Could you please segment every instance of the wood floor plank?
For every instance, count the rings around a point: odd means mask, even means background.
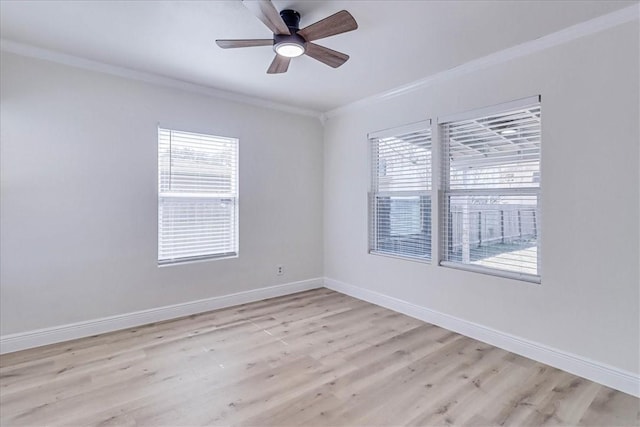
[[[0,356],[0,425],[177,426],[181,425],[296,426],[481,425],[529,425],[640,426],[640,400],[634,397],[438,327],[326,289],[319,289],[96,336]]]
[[[582,426],[640,426],[640,408],[638,403],[638,399],[625,393],[621,393],[606,387],[601,387],[598,392],[592,403],[587,409],[578,424]]]

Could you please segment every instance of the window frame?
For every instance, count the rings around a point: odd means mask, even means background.
[[[157,164],[158,168],[157,173],[158,178],[157,187],[158,207],[157,234],[158,238],[157,263],[159,267],[233,258],[237,258],[239,254],[239,139],[235,137],[229,137],[198,132],[186,131],[178,129],[158,126],[157,131],[158,144],[157,149]],[[235,192],[222,193],[209,193],[204,191],[174,192],[162,191],[161,142],[161,132],[175,133],[214,140],[224,140],[234,145],[232,150],[233,154],[234,170],[231,176]],[[232,227],[230,232],[234,237],[230,240],[233,251],[210,252],[206,254],[194,256],[178,256],[161,258],[162,206],[164,201],[175,202],[184,201],[186,204],[198,200],[213,202],[229,202],[233,204]],[[169,159],[169,180],[171,180],[171,153]]]
[[[429,119],[380,131],[372,132],[367,135],[369,159],[370,182],[368,197],[368,254],[376,255],[424,263],[431,263],[433,258],[433,248],[432,244],[433,230],[433,201],[434,175],[433,171],[434,159],[432,121]],[[396,190],[380,191],[379,184],[379,169],[382,164],[385,169],[389,166],[381,160],[377,152],[379,146],[377,142],[381,139],[403,136],[415,132],[428,132],[429,148],[429,168],[425,179],[429,182],[428,188],[420,190],[400,191]],[[418,203],[419,219],[421,231],[413,234],[420,235],[424,234],[423,244],[426,244],[428,253],[424,256],[413,255],[397,251],[380,249],[379,239],[379,207],[377,201],[380,196],[390,198],[394,197],[419,197]],[[389,236],[391,237],[392,224],[389,224]],[[392,209],[390,200],[389,209]]]
[[[437,124],[440,173],[437,177],[439,192],[438,203],[440,207],[437,211],[439,236],[438,240],[439,262],[440,266],[539,284],[541,283],[542,276],[541,250],[543,233],[542,228],[541,202],[542,186],[542,115],[540,111],[540,145],[538,149],[538,171],[534,176],[540,184],[536,187],[510,188],[488,188],[482,189],[477,192],[485,195],[508,196],[527,196],[536,198],[534,228],[536,232],[536,274],[532,274],[447,260],[448,249],[450,234],[445,228],[449,226],[449,218],[451,214],[449,203],[449,196],[472,194],[474,190],[457,190],[448,188],[450,171],[447,135],[444,128],[449,123],[473,119],[478,119],[489,116],[501,114],[528,107],[541,108],[542,104],[540,95],[530,97],[470,111],[438,118]]]

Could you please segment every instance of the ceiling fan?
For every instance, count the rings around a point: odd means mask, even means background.
[[[255,14],[273,33],[273,39],[215,40],[218,46],[225,49],[260,46],[272,46],[276,55],[267,71],[268,74],[286,73],[292,58],[305,54],[335,69],[345,63],[350,57],[346,54],[312,43],[312,41],[358,29],[356,21],[350,13],[345,10],[336,13],[304,28],[299,30],[300,15],[296,10],[286,9],[278,12],[270,0],[243,0],[243,4]]]

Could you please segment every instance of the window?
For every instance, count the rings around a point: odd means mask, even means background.
[[[442,186],[443,190],[441,231],[442,249],[442,265],[462,268],[535,282],[540,282],[540,243],[541,228],[539,204],[540,184],[541,112],[539,96],[513,102],[489,109],[440,121],[440,133],[443,144],[442,157]]]
[[[430,122],[426,121],[369,135],[372,163],[372,180],[370,198],[369,251],[373,253],[393,255],[424,260],[429,260],[431,256],[431,141]]]
[[[229,138],[162,129],[158,129],[159,146],[158,150],[159,174],[158,229],[159,236],[158,259],[160,265],[195,260],[235,256],[238,250],[238,139]]]

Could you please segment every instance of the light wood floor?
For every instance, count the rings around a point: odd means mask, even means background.
[[[639,399],[409,317],[324,289],[320,289],[142,327],[1,356],[0,422],[3,426],[20,425],[145,425],[149,426],[228,425],[380,426],[385,425],[572,425],[611,426],[640,424]]]

